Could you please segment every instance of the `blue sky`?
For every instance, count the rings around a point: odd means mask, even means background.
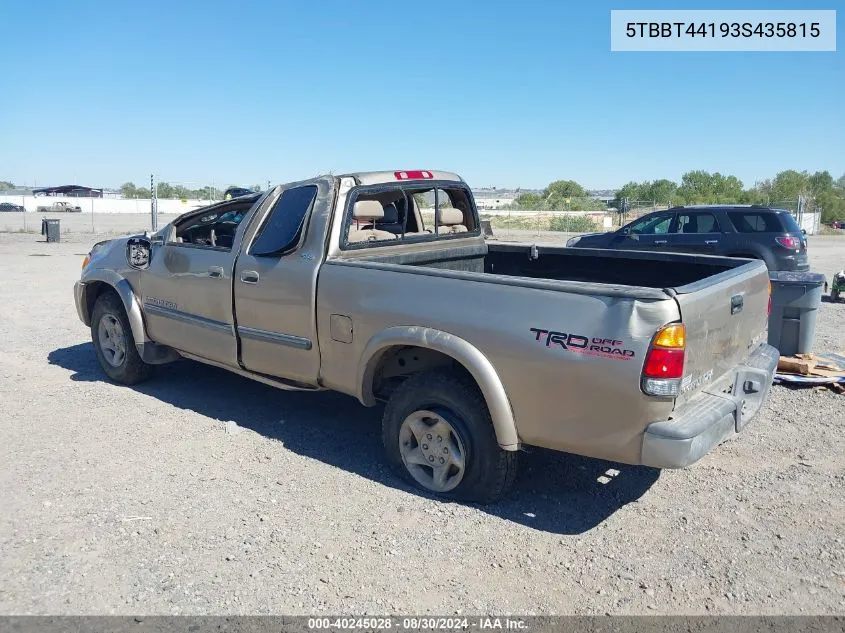
[[[223,3],[186,0],[179,2],[13,2],[5,7],[0,53],[4,89],[0,105],[0,180],[42,185],[75,182],[95,186],[116,186],[125,181],[146,182],[151,172],[172,183],[225,185],[291,181],[320,173],[381,169],[449,169],[461,173],[473,186],[540,187],[557,178],[575,179],[590,188],[616,187],[632,179],[679,178],[684,171],[698,168],[738,175],[747,185],[785,169],[828,170],[837,178],[845,171],[845,54],[841,10],[837,53],[610,53],[610,9],[736,8],[729,2],[572,3],[500,0],[316,2],[278,1]],[[744,2],[743,9],[798,9],[804,3]],[[836,9],[838,2],[822,0],[813,9]]]

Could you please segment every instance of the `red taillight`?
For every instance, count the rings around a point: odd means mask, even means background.
[[[680,390],[680,385],[684,370],[686,336],[685,325],[676,323],[665,326],[656,333],[645,359],[642,374],[642,388],[646,394],[662,397],[674,397],[678,395]]]
[[[398,171],[394,172],[395,177],[397,180],[420,179],[433,179],[433,175],[430,171],[416,170],[410,171]]]
[[[775,238],[778,244],[788,249],[794,250],[798,248],[800,242],[797,238],[790,236],[779,236]]]
[[[649,351],[644,366],[643,375],[648,378],[662,378],[671,379],[680,378],[683,376],[685,349],[668,349],[655,347]]]

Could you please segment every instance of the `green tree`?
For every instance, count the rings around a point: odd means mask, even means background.
[[[137,198],[137,189],[133,182],[127,182],[122,184],[120,188],[121,195],[125,198]]]
[[[627,198],[629,202],[643,199],[645,189],[642,183],[632,182],[626,184],[620,189],[615,194],[614,206],[622,212],[623,201]]]
[[[778,173],[775,177],[772,183],[772,189],[770,196],[773,202],[791,200],[797,199],[799,196],[806,195],[810,192],[809,174],[805,171],[799,172],[795,170],[786,170]]]
[[[166,182],[159,182],[156,186],[156,193],[158,198],[163,199],[174,199],[178,197],[176,194],[176,190],[173,186]]]
[[[15,186],[12,182],[8,181],[0,181],[0,191],[3,191],[15,188]]]
[[[751,204],[764,205],[768,203],[768,194],[760,188],[756,187],[744,190],[740,193],[736,201],[742,204]]]
[[[736,176],[724,176],[718,172],[712,173],[701,170],[695,170],[686,173],[682,176],[682,180],[677,192],[682,201],[688,204],[701,203],[711,203],[736,202],[742,194],[743,184]]]
[[[558,180],[549,184],[543,191],[543,197],[547,199],[551,197],[567,198],[586,197],[587,193],[581,185],[574,181],[570,180]]]
[[[648,186],[645,199],[649,199],[654,201],[658,204],[670,204],[677,196],[678,185],[673,181],[666,179],[660,179],[652,182]]]
[[[825,193],[833,190],[834,182],[831,174],[827,171],[822,171],[820,172],[816,172],[809,177],[808,181],[810,192],[815,196],[819,196]]]
[[[714,193],[714,188],[713,175],[708,172],[701,170],[688,171],[682,176],[681,183],[677,191],[678,195],[685,203],[689,204],[707,201],[713,197]]]
[[[522,209],[533,210],[541,208],[544,199],[536,193],[526,192],[517,196],[512,206],[517,209]]]

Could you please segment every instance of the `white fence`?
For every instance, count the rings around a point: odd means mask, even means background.
[[[6,196],[0,195],[0,203],[7,202],[24,206],[27,212],[37,213],[39,207],[49,207],[55,202],[60,201],[81,207],[82,213],[109,214],[127,214],[150,213],[151,205],[150,199],[81,198],[73,197],[51,196]],[[214,201],[206,200],[169,200],[158,199],[158,213],[163,214],[180,214],[195,208],[208,205]]]

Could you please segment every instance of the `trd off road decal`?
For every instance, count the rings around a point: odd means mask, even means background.
[[[537,328],[529,328],[535,337],[536,341],[548,347],[554,346],[559,347],[567,351],[585,355],[611,358],[619,360],[629,360],[635,357],[635,351],[624,348],[624,341],[615,339],[592,337]]]

